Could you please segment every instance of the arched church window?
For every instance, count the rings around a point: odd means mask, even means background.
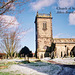
[[[47,22],[43,22],[43,30],[46,30],[47,28]]]

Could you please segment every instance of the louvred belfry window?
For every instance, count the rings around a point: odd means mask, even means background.
[[[43,30],[46,30],[47,28],[47,23],[45,22],[43,22]]]

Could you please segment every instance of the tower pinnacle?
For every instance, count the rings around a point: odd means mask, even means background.
[[[52,17],[51,12],[50,13],[50,17]]]
[[[38,15],[38,10],[37,12],[37,17]]]

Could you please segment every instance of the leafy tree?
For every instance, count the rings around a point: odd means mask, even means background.
[[[51,52],[51,57],[53,60],[54,56],[55,46],[55,43],[52,43],[51,45],[51,49],[50,54]]]
[[[45,54],[45,57],[49,57],[50,56],[52,60],[54,58],[54,54],[55,48],[55,43],[51,43],[51,44],[50,48],[49,46],[47,46]]]
[[[26,47],[26,46],[22,48],[19,53],[20,57],[26,57],[24,58],[28,57],[28,61],[29,61],[29,57],[30,57],[34,56],[32,55],[32,51],[30,51],[28,47]]]
[[[75,58],[75,46],[74,46],[71,51],[70,53],[71,57],[74,56]]]

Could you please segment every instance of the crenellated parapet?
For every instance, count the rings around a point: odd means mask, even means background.
[[[45,13],[42,14],[37,12],[37,13],[36,17],[45,18],[52,18],[51,11],[50,14],[43,14]]]

